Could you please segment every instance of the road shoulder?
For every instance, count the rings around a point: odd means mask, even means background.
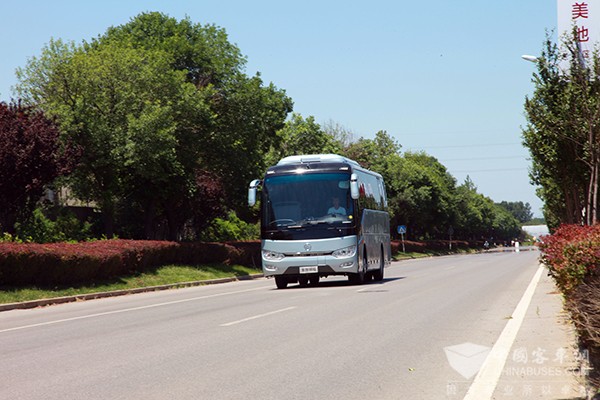
[[[585,359],[585,354],[581,354],[578,348],[575,329],[563,307],[563,298],[545,269],[533,295],[521,327],[513,344],[492,398],[497,399],[543,399],[547,400],[558,399],[586,399],[585,378],[580,369],[581,361]]]

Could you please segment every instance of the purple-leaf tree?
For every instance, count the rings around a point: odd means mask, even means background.
[[[53,121],[45,117],[43,113],[28,106],[24,106],[19,103],[10,103],[0,102],[0,232],[14,232],[14,223],[29,216],[44,193],[44,188],[59,176],[68,173],[77,158],[77,151],[71,146],[65,145],[61,142],[58,128]]]

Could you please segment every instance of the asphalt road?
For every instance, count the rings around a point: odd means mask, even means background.
[[[463,382],[458,391],[468,390],[468,382],[449,365],[443,348],[468,342],[483,346],[493,346],[538,267],[536,250],[433,258],[392,263],[383,282],[351,287],[343,277],[322,279],[319,287],[276,290],[274,280],[263,279],[73,303],[30,310],[16,310],[0,313],[0,399],[369,399],[448,399],[447,386],[453,382]],[[452,398],[465,396],[459,391]]]

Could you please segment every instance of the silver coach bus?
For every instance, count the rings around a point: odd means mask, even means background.
[[[274,277],[277,288],[282,289],[291,283],[317,285],[320,278],[332,275],[347,275],[351,283],[360,284],[371,279],[381,281],[384,277],[384,268],[391,262],[390,232],[389,217],[384,183],[381,175],[363,168],[355,161],[335,154],[303,155],[286,157],[267,170],[264,179],[251,181],[248,193],[248,204],[253,207],[257,199],[257,189],[262,188],[260,193],[261,213],[262,267],[266,277]]]

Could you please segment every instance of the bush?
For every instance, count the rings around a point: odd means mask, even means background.
[[[597,274],[600,263],[600,225],[592,226],[564,225],[557,229],[553,235],[544,237],[544,241],[540,246],[542,253],[542,261],[546,265],[561,291],[568,297],[571,292],[589,276]]]
[[[225,219],[219,218],[215,218],[208,227],[201,233],[200,238],[202,241],[213,242],[236,241],[254,240],[259,238],[260,234],[259,228],[257,224],[250,224],[240,219],[235,212],[230,211]]]
[[[406,252],[424,253],[430,251],[439,252],[441,253],[450,252],[450,242],[446,240],[413,241],[404,240]],[[465,241],[458,241],[452,240],[452,249],[463,249],[476,248],[478,244]],[[392,255],[402,251],[402,241],[396,240],[392,240],[391,243]]]
[[[51,210],[44,208],[36,208],[31,216],[24,222],[15,224],[16,237],[27,242],[44,243],[51,243],[69,241],[79,241],[88,239],[92,237],[91,227],[91,223],[87,222],[80,222],[74,214],[65,208],[56,208]],[[46,214],[56,214],[54,219],[49,218]]]
[[[0,242],[0,286],[23,286],[27,285],[52,286],[95,281],[148,270],[159,266],[171,264],[186,264],[193,265],[209,263],[238,264],[252,267],[260,264],[260,242],[202,243],[181,243],[162,241],[141,241],[117,239],[77,243],[52,243],[48,244]]]
[[[152,242],[148,243],[122,240],[103,241],[76,243],[54,243],[48,244],[26,243],[0,243],[0,281],[2,285],[33,285],[50,286],[105,279],[111,277],[144,270],[161,262],[168,257],[160,257],[176,244],[168,242]]]
[[[580,344],[589,350],[590,363],[593,367],[589,379],[593,386],[600,387],[600,374],[597,369],[600,364],[600,231],[600,225],[592,226],[562,225],[553,235],[544,237],[540,247],[542,251],[542,260],[546,265],[565,297],[565,304],[570,313],[579,335]]]

